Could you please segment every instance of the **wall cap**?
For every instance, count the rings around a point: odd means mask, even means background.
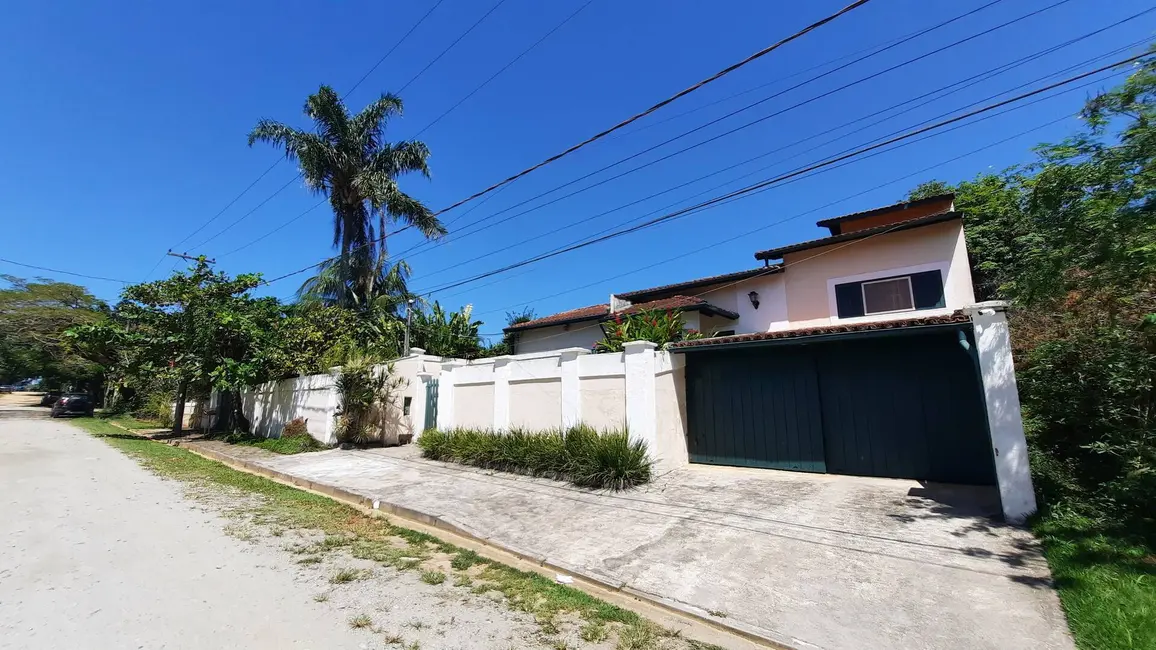
[[[648,341],[630,341],[623,344],[624,351],[628,353],[633,353],[648,350],[654,350],[658,347],[655,343]]]
[[[981,302],[963,307],[962,310],[965,314],[974,319],[978,315],[986,315],[988,314],[1007,311],[1009,305],[1009,301],[995,300]]]

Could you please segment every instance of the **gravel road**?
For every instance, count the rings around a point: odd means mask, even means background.
[[[335,566],[358,568],[356,561],[335,557],[320,565],[302,566],[284,549],[286,540],[251,531],[237,534],[238,522],[225,516],[229,505],[219,500],[249,498],[242,494],[192,498],[182,483],[158,478],[109,445],[64,422],[43,417],[46,410],[16,405],[25,395],[0,395],[0,626],[0,648],[134,648],[359,649],[408,647],[435,648],[548,648],[533,620],[484,595],[463,595],[448,585],[426,585],[414,575],[376,567],[375,578],[344,585],[328,584]],[[372,623],[355,630],[349,621],[362,614]],[[306,531],[277,531],[277,535],[307,535]]]

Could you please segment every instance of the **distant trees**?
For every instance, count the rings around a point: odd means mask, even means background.
[[[102,365],[77,354],[70,346],[66,334],[69,328],[102,320],[108,307],[81,286],[44,279],[29,280],[9,275],[0,275],[0,300],[0,383],[10,383],[34,377],[43,377],[48,384],[58,386],[66,383],[89,384],[100,382]]]

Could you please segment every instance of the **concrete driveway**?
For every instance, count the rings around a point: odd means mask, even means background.
[[[1072,649],[1072,644],[1046,565],[1031,534],[993,519],[1000,507],[988,489],[926,485],[908,481],[699,466],[671,472],[645,488],[617,494],[585,492],[557,482],[499,474],[422,460],[411,447],[368,451],[339,451],[250,459],[275,470],[436,516],[495,543],[651,596],[795,647],[837,649]]]

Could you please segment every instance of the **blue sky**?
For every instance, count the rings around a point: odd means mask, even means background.
[[[175,260],[159,258],[215,214],[280,157],[269,146],[246,147],[246,134],[262,116],[305,127],[301,104],[323,82],[346,92],[435,2],[367,1],[328,3],[285,1],[169,3],[51,1],[8,4],[0,25],[0,82],[8,91],[0,105],[0,258],[131,281],[167,275]],[[698,200],[786,171],[962,107],[1151,36],[1154,12],[872,126],[860,123],[695,183],[694,179],[1090,32],[1148,8],[1142,0],[1072,0],[1008,27],[789,111],[735,134],[469,236],[466,232],[1050,4],[1056,0],[1007,0],[919,38],[899,39],[990,1],[873,0],[865,6],[660,111],[649,119],[512,184],[459,218],[472,204],[446,214],[452,235],[440,245],[410,250],[421,242],[409,232],[390,239],[390,249],[414,266],[413,289],[425,290],[534,255],[638,218],[727,182]],[[405,177],[401,186],[436,209],[451,204],[668,96],[844,5],[844,0],[799,3],[594,0],[565,26],[420,137],[430,146],[432,179]],[[446,305],[472,304],[487,333],[501,330],[505,312],[529,305],[540,315],[605,301],[612,293],[757,266],[754,251],[821,235],[815,220],[898,201],[911,186],[932,178],[954,181],[1028,160],[1032,144],[1059,139],[1077,128],[1075,115],[1087,94],[1112,83],[1105,81],[878,156],[778,187],[756,196],[433,296]],[[296,167],[285,161],[180,250],[216,257],[222,270],[279,276],[331,254],[331,216],[325,205],[239,253],[224,255],[300,215],[318,200],[297,181],[224,233],[194,247],[244,215],[293,178]],[[389,126],[391,140],[411,137],[587,0],[505,0],[485,21],[404,91],[405,115]],[[396,90],[495,4],[496,0],[446,0],[346,101],[356,111],[382,92]],[[467,225],[850,60],[849,54],[895,41],[900,45],[615,168],[472,227]],[[517,243],[670,188],[676,190],[527,243]],[[120,283],[55,277],[84,284],[102,298],[115,300]],[[304,275],[264,288],[270,294],[289,298]],[[946,164],[952,158],[1048,123],[1035,131]],[[0,263],[0,273],[54,276]],[[1119,54],[1075,68],[1064,77],[1126,56]]]

